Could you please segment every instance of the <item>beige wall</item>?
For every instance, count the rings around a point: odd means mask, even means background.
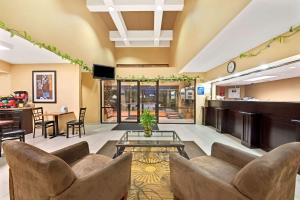
[[[281,80],[262,83],[255,84],[246,86],[245,89],[245,96],[247,96],[254,97],[260,100],[282,101],[300,101],[300,77],[296,77],[298,78],[293,78]]]
[[[174,31],[174,39],[171,45],[170,64],[180,69],[188,62],[202,49],[212,40],[218,33],[220,31],[251,1],[249,0],[230,0],[230,2],[225,0],[186,0],[185,3],[184,10],[178,14],[175,24]]]
[[[109,41],[108,30],[106,26],[98,13],[93,13],[88,10],[86,6],[86,0],[44,0],[40,1],[32,0],[2,0],[0,3],[0,20],[5,22],[8,26],[21,31],[27,31],[35,40],[57,46],[61,50],[68,53],[72,56],[80,58],[86,61],[90,66],[94,63],[111,65],[115,65],[114,56],[114,47],[113,43]]]
[[[82,83],[81,87],[82,95],[82,105],[83,107],[87,107],[86,118],[86,122],[91,123],[96,123],[100,121],[100,81],[98,80],[93,79],[92,74],[88,72],[83,72],[81,76]]]
[[[115,48],[113,42],[109,41],[109,31],[99,13],[93,13],[88,10],[86,6],[86,0],[45,0],[41,1],[31,0],[4,0],[0,2],[0,20],[4,22],[9,26],[20,31],[26,30],[35,40],[56,46],[61,50],[73,56],[83,60],[90,66],[95,63],[115,66],[115,61],[114,54]],[[98,96],[98,90],[91,90],[81,94],[80,80],[77,76],[78,68],[75,77],[75,72],[69,73],[72,67],[67,67],[63,71],[61,65],[36,65],[31,68],[42,70],[48,68],[57,68],[60,83],[64,83],[64,85],[58,85],[59,90],[58,104],[42,104],[46,109],[59,111],[60,106],[67,104],[70,110],[75,110],[77,114],[81,99],[87,107],[87,113],[91,112],[89,106],[93,107],[93,102],[87,103],[90,96]],[[21,79],[21,75],[18,71],[12,70],[12,76],[19,76],[20,81],[15,82],[16,78],[12,78],[12,88],[7,90],[18,90],[23,88],[31,92],[31,72],[28,66],[23,69],[19,68],[26,73],[26,78]],[[90,77],[83,78],[83,85],[94,80]],[[98,97],[95,101],[99,106]],[[91,121],[94,121],[92,116]]]
[[[169,64],[169,58],[170,48],[116,48],[115,53],[116,63],[119,64]],[[172,67],[145,67],[141,68],[135,67],[129,67],[121,68],[121,67],[116,69],[116,73],[117,77],[126,78],[133,77],[142,77],[142,76],[146,77],[151,78],[159,76],[169,76],[173,74],[177,74],[176,68]]]
[[[0,73],[9,73],[10,72],[11,64],[8,63],[2,60],[0,60]]]
[[[116,48],[115,53],[116,63],[119,64],[169,64],[169,48]]]
[[[29,95],[29,101],[32,101],[32,71],[37,70],[56,70],[57,88],[57,103],[49,103],[35,104],[36,107],[41,106],[44,108],[45,112],[59,112],[62,105],[68,106],[69,111],[74,111],[76,115],[78,115],[80,106],[80,71],[79,66],[68,64],[29,64],[27,65],[12,65],[10,74],[11,76],[11,92],[18,90],[23,90],[28,91]]]
[[[0,96],[7,96],[11,94],[11,77],[10,75],[11,65],[8,63],[0,60]]]

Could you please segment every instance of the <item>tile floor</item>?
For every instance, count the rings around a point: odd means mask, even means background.
[[[124,131],[111,131],[111,128],[115,126],[111,124],[107,124],[103,125],[90,125],[86,127],[87,134],[81,138],[77,136],[72,137],[67,139],[64,137],[57,137],[53,139],[45,139],[39,134],[33,139],[31,134],[26,135],[26,142],[30,144],[34,145],[48,152],[51,152],[64,147],[80,141],[86,141],[89,143],[90,151],[95,152],[101,148],[108,140],[117,140],[120,138]],[[213,142],[221,142],[257,155],[261,155],[265,153],[265,152],[259,149],[250,149],[241,145],[239,139],[226,134],[221,134],[217,133],[214,129],[200,125],[186,125],[164,124],[159,125],[160,130],[174,130],[178,133],[182,140],[187,141],[194,141],[208,154],[210,154],[211,146]],[[8,181],[8,167],[5,160],[5,155],[0,158],[0,200],[9,200]],[[295,199],[300,200],[300,176],[297,177],[296,195]]]

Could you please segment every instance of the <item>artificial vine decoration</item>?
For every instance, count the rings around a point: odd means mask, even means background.
[[[12,38],[13,37],[16,35],[24,39],[41,48],[48,50],[61,57],[62,59],[70,61],[70,63],[75,64],[80,66],[82,70],[88,71],[91,72],[91,69],[83,60],[76,58],[73,57],[68,54],[61,51],[56,47],[52,45],[46,44],[45,43],[34,40],[31,35],[30,35],[25,31],[19,31],[14,29],[7,26],[4,22],[0,21],[0,28],[10,32]]]
[[[259,50],[240,54],[239,58],[254,57],[260,54],[267,49],[270,48],[273,43],[277,42],[282,43],[287,39],[291,37],[297,33],[300,32],[300,26],[299,26],[295,28],[291,27],[288,32],[274,38],[270,40],[263,46],[259,49]]]
[[[147,78],[144,76],[132,76],[134,75],[127,77],[123,77],[117,76],[116,79],[119,80],[137,80],[145,82],[154,82],[159,80],[162,81],[182,81],[189,82],[189,83],[194,81],[195,79],[199,79],[199,76],[196,76],[180,75],[177,76],[173,75],[167,77],[159,76],[151,78]]]

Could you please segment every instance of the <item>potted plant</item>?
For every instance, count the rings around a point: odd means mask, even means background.
[[[155,124],[156,124],[156,120],[155,116],[151,114],[149,110],[144,110],[144,111],[141,116],[140,119],[140,124],[143,126],[144,130],[144,136],[147,137],[151,137],[152,133],[152,130]]]

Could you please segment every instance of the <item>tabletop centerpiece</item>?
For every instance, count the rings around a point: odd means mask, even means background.
[[[141,116],[140,120],[140,124],[143,126],[144,130],[144,136],[146,137],[150,137],[152,136],[152,132],[153,128],[154,127],[156,123],[156,119],[154,115],[153,116],[149,110],[144,110],[144,111]]]

